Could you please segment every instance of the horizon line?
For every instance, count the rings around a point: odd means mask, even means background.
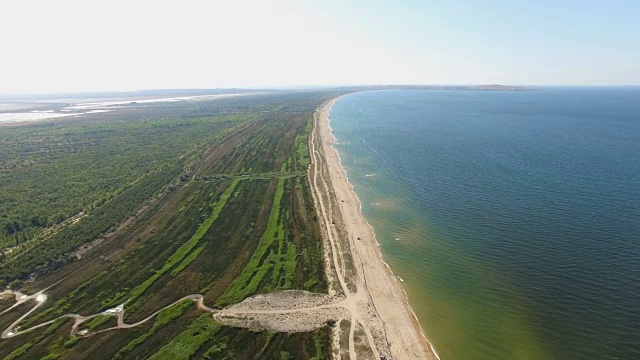
[[[587,85],[583,84],[579,85],[571,84],[522,84],[518,85],[494,83],[442,83],[420,84],[399,84],[361,84],[321,85],[292,85],[270,86],[253,86],[205,87],[186,87],[182,88],[176,87],[122,89],[114,90],[107,89],[103,90],[65,90],[22,92],[6,92],[0,91],[0,96],[36,96],[40,95],[44,96],[78,94],[124,93],[130,93],[150,91],[217,91],[240,90],[258,91],[297,90],[320,89],[334,89],[360,87],[385,87],[404,86],[409,87],[452,86],[494,86],[517,87],[581,87],[585,88],[602,87],[602,88],[609,87],[623,88],[640,87],[640,84],[591,84]]]

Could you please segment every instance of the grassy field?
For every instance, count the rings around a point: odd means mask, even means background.
[[[90,121],[61,121],[3,128],[0,137],[0,187],[1,227],[0,244],[6,249],[0,263],[0,280],[28,293],[47,288],[48,301],[22,324],[23,328],[53,319],[65,313],[93,314],[125,302],[125,322],[136,322],[190,294],[203,294],[207,306],[225,307],[254,294],[294,288],[325,293],[327,287],[323,269],[323,248],[306,174],[309,158],[307,143],[314,109],[325,100],[340,94],[330,91],[275,92],[274,93],[183,104],[168,104],[131,109]],[[188,300],[162,310],[155,318],[135,328],[109,331],[85,338],[69,336],[70,321],[58,320],[48,327],[0,342],[0,358],[122,359],[131,358],[176,359],[264,358],[269,359],[330,358],[330,331],[326,328],[307,333],[285,334],[226,327],[215,322]],[[99,316],[82,325],[82,329],[99,330],[114,326],[115,318]],[[34,216],[50,219],[45,223],[27,221]],[[20,138],[34,141],[13,141]]]

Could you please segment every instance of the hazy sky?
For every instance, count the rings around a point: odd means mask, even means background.
[[[551,0],[525,1],[514,0],[418,1],[197,1],[80,1],[56,0],[52,1],[3,1],[0,5],[0,93],[11,93],[147,89],[152,88],[274,87],[284,86],[364,84],[488,84],[640,85],[640,1]]]

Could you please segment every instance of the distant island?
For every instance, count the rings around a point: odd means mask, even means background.
[[[461,90],[484,91],[541,91],[543,90],[528,87],[494,84],[490,84],[488,85],[393,85],[373,86],[369,86],[349,88],[342,88],[355,91],[372,90],[450,90]]]
[[[492,84],[488,85],[483,85],[475,86],[475,89],[479,90],[498,91],[541,91],[538,89],[536,89],[518,86],[503,85],[497,84]]]

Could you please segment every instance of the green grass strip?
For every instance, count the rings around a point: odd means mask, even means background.
[[[282,255],[282,265],[284,272],[285,283],[283,287],[286,289],[292,288],[293,285],[294,275],[297,263],[297,257],[296,248],[294,243],[289,243],[287,249],[286,255]]]
[[[52,306],[23,322],[22,321],[21,327],[26,328],[30,327],[37,322],[42,319],[51,314],[56,314],[61,313],[61,309],[65,309],[70,306],[68,302],[77,295],[77,293],[84,287],[80,285],[80,287],[76,289],[63,298],[55,302]]]
[[[220,331],[222,325],[214,321],[210,314],[204,314],[197,319],[180,334],[148,359],[153,360],[188,360],[207,342]]]
[[[308,141],[309,135],[312,129],[313,121],[311,117],[307,122],[304,133],[295,137],[296,148],[297,162],[300,168],[296,170],[306,169],[310,162],[310,156],[309,152]]]
[[[211,214],[199,227],[195,234],[172,255],[169,258],[161,269],[156,271],[152,276],[133,289],[130,294],[130,303],[141,295],[159,278],[168,271],[176,264],[182,260],[198,243],[215,221],[221,212],[227,201],[241,179],[240,178],[236,178],[221,196],[219,201],[212,205],[213,210]]]
[[[114,357],[114,359],[120,359],[138,346],[146,341],[162,327],[174,319],[182,315],[192,304],[192,300],[185,300],[181,302],[165,309],[159,312],[151,329],[146,333],[130,342],[118,351]]]
[[[49,336],[62,326],[68,319],[66,318],[63,318],[56,320],[50,325],[47,328],[43,333],[31,341],[27,343],[16,349],[4,358],[4,360],[11,360],[20,357],[26,353],[33,345],[38,343],[48,336]]]
[[[12,360],[17,358],[25,354],[33,345],[31,342],[29,342],[16,349],[4,358],[4,360]]]
[[[282,241],[284,238],[284,229],[279,223],[280,205],[284,191],[284,180],[280,178],[275,195],[267,227],[252,257],[241,273],[233,282],[221,297],[217,301],[217,306],[222,306],[243,300],[246,296],[255,292],[263,278],[273,265],[272,253],[269,258],[261,267],[258,266],[260,261],[272,245],[277,240]],[[246,283],[251,280],[249,284]]]
[[[172,277],[178,274],[192,262],[195,260],[204,249],[205,246],[203,245],[190,254],[190,255],[181,262],[179,266],[174,269],[171,273]]]
[[[99,315],[94,318],[88,323],[86,324],[86,328],[90,330],[93,330],[104,324],[110,320],[115,319],[113,316],[109,315]]]

